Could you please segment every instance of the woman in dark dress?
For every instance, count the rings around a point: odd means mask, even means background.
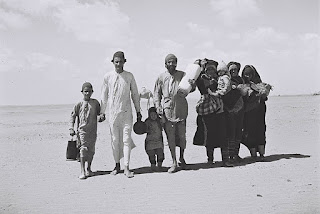
[[[245,108],[244,119],[243,136],[242,143],[247,146],[250,151],[251,156],[253,159],[257,159],[257,151],[259,154],[261,160],[265,160],[264,159],[266,140],[266,123],[265,119],[266,113],[266,106],[265,101],[267,100],[267,96],[261,96],[261,94],[254,89],[255,85],[262,82],[260,76],[256,70],[252,65],[246,65],[242,72],[242,77],[244,80],[246,85],[250,86],[249,94],[244,97],[244,102]]]
[[[201,97],[197,104],[196,109],[198,114],[197,119],[197,129],[193,141],[193,145],[205,145],[208,159],[208,163],[213,163],[214,158],[213,156],[215,148],[221,148],[221,153],[223,166],[230,167],[234,166],[229,162],[228,148],[228,144],[226,136],[226,115],[224,111],[222,106],[213,99],[212,99],[208,93],[208,88],[212,91],[216,90],[218,85],[217,82],[218,77],[217,70],[218,63],[216,61],[204,59],[200,61],[203,68],[198,78],[195,83],[200,92]]]
[[[241,64],[237,62],[228,62],[228,68],[231,75],[231,84],[232,88],[223,98],[224,107],[227,112],[227,134],[228,144],[230,159],[233,162],[239,162],[243,159],[239,156],[240,144],[242,137],[243,122],[244,112],[244,104],[242,96],[241,91],[237,89],[237,86],[244,83],[243,79],[239,75]]]

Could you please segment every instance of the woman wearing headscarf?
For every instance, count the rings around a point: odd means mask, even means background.
[[[196,110],[198,114],[197,119],[197,129],[193,141],[193,145],[205,145],[208,161],[208,163],[213,163],[214,158],[213,156],[215,148],[221,148],[221,153],[223,166],[232,167],[233,165],[229,162],[228,147],[226,135],[226,120],[225,113],[223,109],[223,103],[220,97],[220,92],[227,91],[218,88],[218,70],[217,72],[218,63],[213,60],[204,59],[202,60],[198,60],[194,63],[199,63],[202,69],[201,73],[195,83],[201,95],[201,97],[197,104]],[[210,95],[209,92],[217,93],[217,96]]]
[[[237,62],[228,62],[228,69],[231,75],[231,90],[223,97],[224,107],[227,112],[226,119],[227,117],[227,135],[229,152],[230,160],[233,162],[240,162],[241,160],[240,155],[239,157],[240,144],[242,136],[243,121],[244,113],[244,104],[241,92],[237,87],[239,84],[243,84],[244,81],[239,75],[241,64]]]
[[[264,94],[260,93],[257,87],[262,82],[260,76],[256,70],[253,65],[246,65],[242,72],[242,77],[245,81],[245,85],[251,87],[248,88],[246,96],[244,96],[244,125],[243,130],[242,143],[247,146],[250,151],[251,157],[256,160],[258,151],[261,160],[265,160],[264,159],[266,140],[266,134],[265,136],[266,128],[266,123],[265,119],[266,113],[266,106],[265,102],[267,98]]]

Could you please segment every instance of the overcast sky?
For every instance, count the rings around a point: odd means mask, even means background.
[[[247,64],[255,65],[263,81],[274,85],[271,95],[308,94],[320,91],[320,67],[319,0],[161,0],[121,0],[115,1],[95,0],[0,0],[0,98],[0,105],[66,104],[78,102],[82,97],[80,91],[83,82],[90,81],[94,87],[93,98],[99,99],[103,76],[107,72],[114,69],[110,61],[114,52],[120,50],[124,51],[127,61],[124,69],[133,73],[139,88],[144,86],[152,90],[157,76],[165,70],[164,59],[168,53],[174,53],[178,58],[178,69],[183,70],[197,58],[210,58],[220,62],[239,61],[243,67]],[[199,96],[196,91],[192,96]]]

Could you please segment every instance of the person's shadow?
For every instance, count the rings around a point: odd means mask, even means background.
[[[250,157],[247,157],[243,158],[241,162],[234,164],[234,167],[243,166],[250,164],[253,164],[257,162],[265,162],[263,163],[278,161],[282,159],[303,158],[308,158],[312,157],[310,155],[296,154],[275,154],[273,155],[265,156],[264,161],[254,160]],[[188,164],[184,167],[178,167],[177,171],[176,172],[183,170],[187,171],[190,170],[208,169],[215,168],[224,167],[221,161],[217,161],[219,162],[211,163],[198,163]],[[146,166],[138,168],[132,169],[135,175],[144,174],[156,173],[160,173],[167,172],[169,168],[170,167],[162,167],[160,170],[154,171],[151,170],[151,167],[147,166]],[[91,177],[99,176],[103,175],[107,175],[111,173],[111,171],[95,171]],[[123,173],[123,170],[121,170],[120,173]]]
[[[310,155],[296,154],[275,154],[273,155],[265,156],[264,160],[259,160],[259,158],[255,160],[250,157],[247,157],[243,158],[241,162],[234,164],[234,167],[243,166],[250,164],[253,164],[259,162],[265,163],[266,162],[271,162],[278,161],[282,159],[302,158],[308,158],[312,157]],[[204,163],[202,163],[188,164],[186,169],[184,170],[192,170],[207,169],[214,168],[223,167],[223,166],[222,162],[216,162],[212,164]]]
[[[136,169],[131,169],[134,173],[134,175],[141,174],[158,173],[167,172],[169,168],[170,167],[163,167],[160,169],[155,170],[157,171],[153,171],[152,172],[151,167],[144,166],[146,167],[134,168]],[[99,170],[92,173],[94,174],[89,177],[92,177],[104,175],[108,175],[111,174],[112,171],[105,171]],[[120,170],[119,174],[123,174],[124,172],[124,170]],[[179,167],[177,171],[179,171],[181,170]]]

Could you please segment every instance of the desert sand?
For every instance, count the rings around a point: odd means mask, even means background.
[[[320,96],[271,96],[267,102],[267,141],[265,162],[250,162],[248,149],[241,145],[240,156],[245,157],[244,163],[230,169],[221,167],[221,158],[219,148],[215,152],[215,158],[218,162],[213,165],[206,164],[205,147],[192,145],[192,140],[196,127],[195,121],[196,117],[195,106],[196,100],[189,100],[189,116],[187,122],[187,145],[186,154],[187,168],[171,175],[166,172],[151,172],[147,156],[144,150],[144,135],[140,136],[133,133],[133,138],[137,146],[132,152],[130,168],[135,172],[135,178],[127,179],[122,173],[115,176],[109,174],[114,165],[110,143],[108,122],[99,123],[95,155],[92,167],[95,175],[84,180],[79,180],[80,166],[77,161],[67,161],[65,156],[68,137],[68,121],[73,105],[27,106],[0,106],[1,179],[0,186],[0,213],[193,213],[305,213],[320,213],[319,192],[320,175],[319,170],[320,138],[319,133],[320,107]],[[171,162],[168,146],[165,146],[165,167],[169,167]],[[143,115],[145,120],[147,114],[144,100]]]

